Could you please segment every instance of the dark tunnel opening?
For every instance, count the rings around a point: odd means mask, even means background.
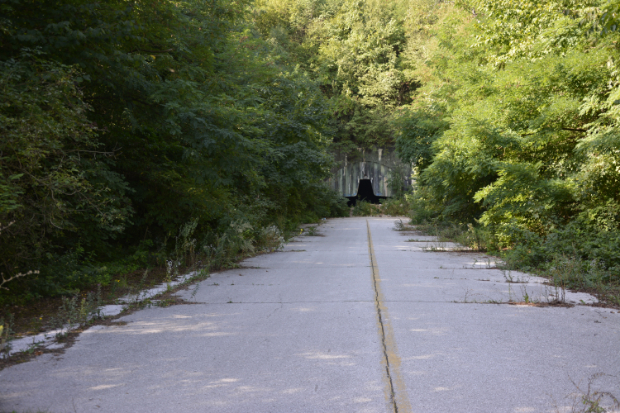
[[[380,199],[384,199],[387,197],[379,197],[375,195],[372,186],[371,179],[362,179],[359,181],[357,195],[356,197],[348,197],[348,206],[355,206],[357,201],[363,201],[368,202],[374,204],[381,204]]]

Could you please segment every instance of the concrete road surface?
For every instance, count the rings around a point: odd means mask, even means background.
[[[580,305],[571,308],[512,305],[507,301],[547,301],[550,295],[562,295],[528,274],[506,273],[494,268],[494,261],[480,254],[442,251],[451,247],[414,232],[394,231],[394,218],[350,218],[329,220],[320,227],[321,236],[300,236],[282,251],[245,260],[242,268],[218,273],[181,295],[196,304],[142,310],[122,318],[126,325],[90,328],[62,355],[47,354],[0,372],[0,412],[205,412],[282,413],[305,412],[466,412],[569,412],[574,400],[581,409],[579,391],[613,391],[620,398],[620,314],[612,310]]]

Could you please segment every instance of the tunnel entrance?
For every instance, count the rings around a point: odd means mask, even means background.
[[[379,197],[375,195],[372,186],[371,179],[360,179],[358,185],[357,196],[353,197],[346,197],[349,199],[348,206],[354,206],[358,200],[368,202],[372,204],[381,204],[380,200],[387,197]]]

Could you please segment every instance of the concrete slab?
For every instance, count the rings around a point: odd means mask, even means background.
[[[148,412],[193,411],[224,412],[387,412],[381,342],[377,330],[376,316],[364,228],[343,220],[342,233],[333,228],[333,237],[302,237],[285,248],[299,251],[260,255],[244,262],[242,268],[214,274],[208,279],[180,294],[198,304],[143,310],[122,318],[128,325],[91,329],[81,335],[76,344],[59,357],[44,355],[29,363],[0,371],[0,411],[43,409],[52,413],[70,411]]]
[[[258,304],[189,305],[145,310],[123,318],[127,325],[90,329],[61,357],[42,356],[33,362],[3,371],[0,380],[3,389],[2,408],[10,410],[44,409],[51,412],[87,411],[116,412],[162,412],[185,411],[234,412],[385,411],[378,339],[373,323],[365,323],[343,334],[343,326],[354,326],[373,315],[373,303],[327,304]]]
[[[526,291],[530,299],[543,301],[555,290],[543,284],[544,279],[517,272],[508,273],[496,269],[472,267],[471,262],[492,262],[492,258],[476,253],[423,252],[410,249],[403,255],[399,237],[383,219],[369,219],[383,291],[399,353],[400,369],[412,412],[545,412],[570,411],[571,395],[578,393],[575,383],[586,391],[590,377],[601,374],[592,385],[598,390],[620,393],[620,315],[613,310],[582,306],[570,308],[491,304],[511,300],[522,301]],[[596,300],[588,294],[567,293],[567,298],[579,298],[576,302]]]
[[[405,303],[389,302],[390,314],[402,362],[401,367],[413,412],[556,412],[556,407],[566,409],[571,401],[566,398],[577,391],[573,381],[586,391],[589,378],[598,373],[609,375],[596,381],[597,390],[618,392],[620,381],[617,375],[620,370],[618,317],[603,319],[588,308],[541,308],[522,306],[445,303]]]
[[[567,308],[489,304],[517,297],[522,285],[531,297],[545,292],[544,280],[521,273],[505,274],[489,265],[482,253],[426,252],[404,240],[418,236],[394,231],[394,218],[351,218],[329,220],[320,227],[321,236],[299,236],[278,253],[260,255],[244,261],[241,268],[214,274],[210,278],[179,294],[195,304],[142,310],[120,319],[128,324],[91,328],[81,335],[75,345],[59,356],[46,354],[32,361],[0,371],[0,411],[97,412],[352,412],[560,412],[569,411],[570,397],[579,395],[573,382],[586,391],[589,378],[598,373],[593,389],[620,393],[620,314],[613,310],[582,306]],[[506,283],[508,277],[519,283]]]
[[[343,268],[337,267],[322,268],[318,270],[314,268],[304,268],[303,264],[298,264],[297,269],[275,269],[271,266],[269,270],[259,269],[240,269],[234,272],[231,271],[214,276],[195,291],[192,287],[180,294],[181,297],[199,302],[210,303],[246,302],[329,302],[362,301],[371,302],[373,298],[372,289],[354,287],[365,277],[368,284],[368,266],[348,267]]]

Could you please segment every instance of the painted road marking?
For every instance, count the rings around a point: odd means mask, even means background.
[[[382,362],[386,369],[386,373],[384,377],[386,398],[391,410],[395,413],[411,413],[411,406],[408,397],[405,384],[400,371],[401,360],[399,356],[397,346],[394,338],[394,334],[387,308],[384,303],[384,299],[381,289],[381,280],[376,259],[368,219],[367,222],[367,228],[368,244],[372,276],[375,295],[375,300],[377,319],[378,333],[382,342],[384,354]]]

